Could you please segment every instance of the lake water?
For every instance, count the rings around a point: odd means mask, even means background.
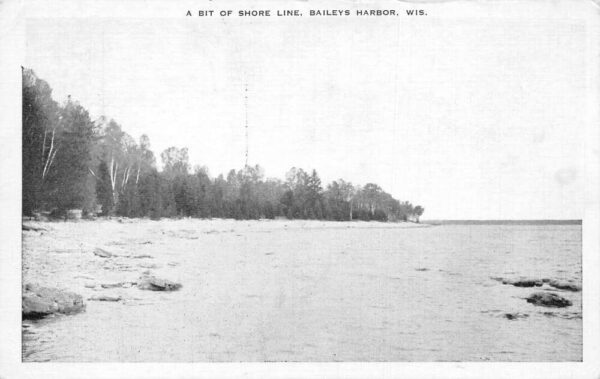
[[[581,285],[581,225],[446,225],[420,228],[368,227],[310,227],[311,224],[242,222],[203,223],[200,229],[192,222],[143,222],[139,223],[93,222],[53,224],[51,232],[24,234],[24,281],[66,288],[83,295],[118,294],[125,300],[117,303],[88,301],[85,313],[23,322],[23,361],[482,361],[580,361],[582,357],[582,319],[581,292],[555,291],[574,303],[568,308],[545,308],[526,303],[525,296],[551,287],[520,288],[500,283],[489,277],[526,277],[574,280]],[[183,288],[176,292],[155,292],[129,288],[111,289],[87,288],[83,285],[136,279],[146,268],[161,277],[182,282]],[[151,254],[153,258],[135,259],[124,257],[106,259],[94,256],[89,250],[98,244],[119,252]],[[524,316],[510,321],[504,314],[519,312]]]

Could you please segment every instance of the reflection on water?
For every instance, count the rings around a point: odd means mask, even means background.
[[[95,241],[134,254],[148,253],[152,258],[115,258],[110,262],[81,251],[70,254],[56,254],[41,245],[67,241],[77,248],[79,231],[58,229],[43,242],[26,236],[24,268],[25,280],[66,285],[86,298],[95,294],[120,295],[124,302],[87,302],[86,313],[23,322],[23,361],[471,361],[580,361],[582,357],[581,292],[555,291],[573,302],[570,308],[545,308],[526,303],[525,296],[548,287],[522,288],[505,285],[489,277],[531,277],[581,281],[581,226],[489,225],[449,225],[416,229],[273,229],[268,233],[233,229],[225,231],[161,230],[160,224],[136,225],[134,230],[98,235]],[[169,293],[142,291],[135,287],[103,289],[97,284],[133,280],[150,266],[154,273],[183,283],[181,291]]]

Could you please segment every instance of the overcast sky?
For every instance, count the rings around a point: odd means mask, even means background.
[[[147,133],[157,158],[167,146],[189,147],[191,164],[207,165],[213,176],[244,165],[244,85],[249,89],[248,107],[250,164],[261,164],[269,177],[282,177],[291,166],[317,170],[325,182],[341,177],[362,184],[374,181],[397,198],[425,206],[425,218],[480,219],[582,218],[583,212],[583,141],[587,98],[584,30],[577,25],[557,22],[502,22],[479,19],[420,22],[353,18],[341,19],[303,17],[297,20],[224,19],[136,20],[36,20],[28,23],[26,64],[53,87],[55,100],[64,101],[68,93],[90,111],[93,120],[103,114],[116,120],[134,138]]]

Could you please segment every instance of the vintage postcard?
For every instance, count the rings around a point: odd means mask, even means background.
[[[599,277],[600,7],[594,1],[446,1],[442,2],[366,1],[6,1],[0,2],[2,110],[2,309],[1,377],[483,377],[598,377],[600,349]]]

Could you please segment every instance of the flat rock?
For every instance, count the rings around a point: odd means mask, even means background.
[[[118,283],[102,284],[101,283],[101,287],[106,289],[109,288],[119,288],[123,287],[125,283],[121,282]]]
[[[41,227],[37,227],[29,225],[22,224],[22,230],[25,231],[46,231],[47,229]]]
[[[504,316],[506,318],[509,320],[516,320],[521,318],[525,318],[529,317],[529,315],[524,313],[516,312],[512,312],[514,313],[505,313]]]
[[[100,248],[95,248],[93,252],[94,254],[95,255],[104,258],[109,258],[114,256],[114,254],[110,252]]]
[[[551,292],[537,292],[532,294],[526,298],[527,302],[536,305],[540,306],[553,307],[565,307],[573,305],[571,301],[556,294]]]
[[[99,301],[116,302],[120,301],[123,299],[119,296],[118,296],[98,295],[96,295],[89,298],[88,299],[88,300],[93,301]]]
[[[152,276],[144,276],[139,279],[137,283],[137,287],[142,290],[163,291],[172,291],[180,289],[183,286],[179,283],[176,283],[168,280],[159,278]]]
[[[142,263],[138,264],[138,267],[142,268],[153,269],[159,268],[159,265],[151,263]]]
[[[518,287],[531,287],[538,286],[538,287],[543,285],[543,281],[538,279],[522,278],[518,279],[504,279],[502,280],[502,284],[512,285]]]
[[[574,283],[569,281],[549,280],[548,285],[553,287],[559,289],[576,292],[581,291],[581,287],[578,285]]]
[[[72,292],[60,290],[55,288],[44,287],[28,284],[23,288],[22,299],[22,317],[25,319],[34,319],[58,313],[63,314],[72,314],[85,310],[85,305],[82,296]]]

